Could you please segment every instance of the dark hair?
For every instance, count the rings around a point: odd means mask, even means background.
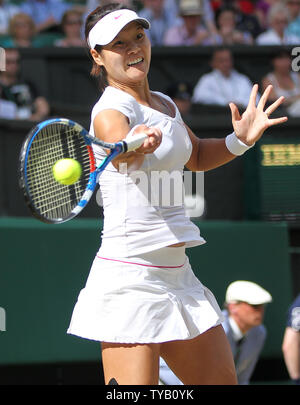
[[[230,6],[223,6],[218,9],[215,14],[215,22],[218,29],[220,28],[219,23],[219,18],[222,13],[227,12],[231,12],[234,16],[235,20],[236,19],[236,15],[237,13],[235,8]]]
[[[230,53],[232,57],[232,51],[230,47],[226,45],[220,44],[222,45],[218,45],[213,48],[211,55],[210,61],[212,61],[216,53],[222,52],[226,51]]]
[[[114,11],[125,9],[129,8],[119,3],[111,3],[98,7],[87,16],[85,24],[85,37],[88,48],[91,48],[88,41],[88,37],[91,30],[103,17]],[[92,64],[91,75],[99,78],[102,89],[104,89],[107,85],[107,81],[105,68],[98,65],[93,59],[90,54],[92,60]],[[95,49],[99,54],[102,50],[102,46],[96,45]]]

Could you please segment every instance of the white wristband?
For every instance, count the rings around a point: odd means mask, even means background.
[[[235,132],[233,132],[225,138],[225,143],[228,150],[233,154],[239,156],[244,154],[244,153],[255,145],[255,143],[252,145],[251,146],[247,145],[240,140],[236,135]]]

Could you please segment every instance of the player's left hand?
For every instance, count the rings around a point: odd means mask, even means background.
[[[231,111],[233,128],[237,137],[244,143],[250,146],[260,139],[266,129],[272,126],[286,122],[288,119],[286,116],[278,118],[270,119],[269,116],[284,102],[284,96],[280,97],[264,110],[267,100],[272,89],[272,85],[269,85],[264,92],[256,107],[256,101],[258,90],[258,86],[256,83],[252,89],[249,99],[248,105],[245,111],[241,116],[237,107],[233,102],[229,104]]]

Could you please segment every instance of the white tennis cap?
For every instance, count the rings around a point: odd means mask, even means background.
[[[106,15],[100,20],[96,24],[91,30],[88,37],[88,41],[91,48],[94,49],[96,45],[106,45],[111,42],[126,25],[133,21],[139,22],[144,28],[149,29],[150,27],[150,22],[147,20],[138,16],[136,12],[128,9],[123,9],[114,11]]]
[[[246,281],[239,280],[232,283],[228,286],[225,299],[226,303],[241,301],[253,305],[257,305],[264,304],[268,303],[272,301],[272,296],[264,289],[254,282]]]

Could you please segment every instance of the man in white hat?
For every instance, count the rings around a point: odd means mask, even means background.
[[[266,337],[266,329],[263,323],[265,304],[272,302],[271,294],[254,282],[240,280],[232,283],[228,286],[225,297],[225,308],[222,312],[226,320],[222,323],[231,347],[234,358],[239,385],[248,385],[251,377],[263,347]],[[167,385],[179,385],[183,383],[176,377],[168,367],[165,362],[161,359],[160,364],[160,383]]]
[[[223,312],[225,319],[223,326],[230,344],[234,357],[237,375],[239,384],[249,384],[249,382],[263,347],[266,336],[266,329],[263,323],[265,304],[270,303],[272,299],[271,295],[267,291],[257,284],[249,281],[235,281],[228,286],[225,298],[225,309]]]
[[[203,15],[204,11],[203,6],[203,0],[179,0],[179,16],[181,21],[168,29],[166,32],[162,43],[167,46],[193,46],[202,44],[203,45],[210,45],[214,44],[210,40],[210,35],[203,23]]]

